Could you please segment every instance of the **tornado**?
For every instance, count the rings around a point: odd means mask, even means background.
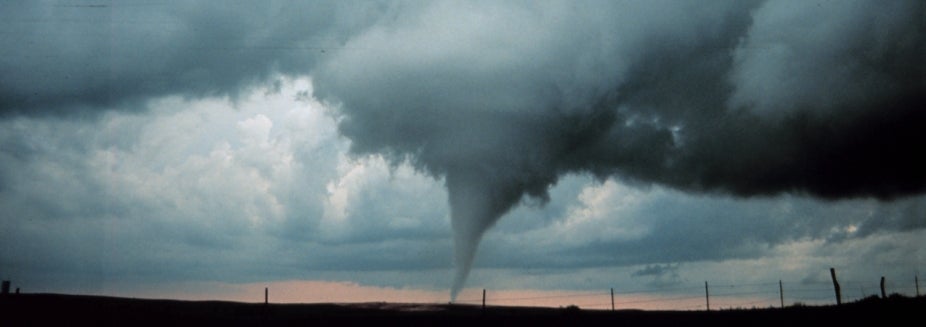
[[[340,133],[351,141],[351,155],[381,156],[394,165],[406,164],[446,184],[453,234],[453,278],[450,297],[456,299],[477,259],[479,243],[494,224],[525,197],[546,200],[548,190],[562,175],[582,174],[643,187],[655,185],[694,194],[725,194],[740,198],[789,194],[826,199],[875,198],[885,202],[926,192],[926,159],[914,153],[926,146],[926,48],[926,6],[920,1],[795,2],[791,1],[643,2],[634,1],[548,2],[486,2],[479,6],[450,2],[427,3],[400,11],[347,38],[342,48],[326,54],[312,74],[317,97],[332,105]]]
[[[479,243],[486,231],[494,225],[516,202],[521,197],[520,192],[512,191],[512,187],[493,179],[494,175],[486,172],[455,170],[447,175],[446,179],[451,213],[451,224],[453,229],[454,251],[453,263],[455,271],[450,293],[451,301],[455,301],[465,282],[472,268]]]

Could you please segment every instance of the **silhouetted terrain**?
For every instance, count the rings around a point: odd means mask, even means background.
[[[202,301],[149,300],[108,297],[49,294],[22,294],[0,297],[0,326],[70,325],[169,326],[184,325],[207,326],[296,326],[366,325],[493,326],[548,326],[571,325],[648,326],[777,326],[782,327],[805,326],[881,326],[907,319],[917,325],[926,319],[926,297],[912,298],[893,296],[887,299],[870,298],[840,306],[806,306],[771,309],[704,311],[655,311],[621,310],[615,312],[594,310],[515,307],[489,307],[484,311],[478,306],[462,305],[407,304],[385,303],[338,304],[273,304]]]

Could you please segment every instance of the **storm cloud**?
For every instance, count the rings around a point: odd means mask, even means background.
[[[645,184],[658,184],[686,191],[755,196],[785,193],[804,194],[830,199],[868,197],[890,199],[921,193],[926,185],[925,159],[913,153],[926,143],[926,95],[924,17],[926,6],[918,2],[805,2],[736,2],[684,3],[652,2],[464,4],[440,2],[398,18],[394,24],[373,27],[347,42],[347,48],[371,49],[367,51],[343,51],[322,64],[316,75],[319,95],[340,105],[340,132],[351,139],[353,153],[384,154],[395,162],[407,161],[433,176],[446,178],[457,238],[457,265],[468,267],[481,235],[524,196],[547,200],[547,189],[562,175],[575,172]]]
[[[335,1],[305,1],[235,2],[216,6],[210,3],[143,1],[31,1],[0,3],[1,47],[0,114],[43,115],[94,115],[99,109],[116,106],[138,111],[144,101],[156,96],[182,95],[191,97],[237,95],[242,90],[260,83],[271,82],[275,73],[306,74],[327,50],[342,46],[343,42],[353,31],[376,21],[375,16],[381,15],[382,4],[372,1],[347,4]]]
[[[348,48],[377,49],[372,51],[343,51],[326,63],[317,77],[321,94],[341,102],[341,132],[352,139],[355,153],[391,153],[398,161],[407,157],[433,175],[450,175],[459,167],[487,171],[515,181],[522,193],[543,197],[545,188],[565,172],[586,171],[602,176],[616,176],[645,183],[653,182],[686,190],[727,192],[743,196],[795,192],[830,198],[871,196],[886,199],[922,192],[925,182],[921,160],[910,152],[922,145],[924,74],[923,4],[916,2],[869,3],[861,2],[792,4],[785,2],[734,4],[724,2],[691,4],[652,3],[554,4],[483,6],[440,4],[390,26],[373,28],[350,41]]]

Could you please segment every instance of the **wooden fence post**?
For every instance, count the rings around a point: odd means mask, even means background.
[[[836,297],[837,305],[841,305],[841,293],[839,284],[837,280],[835,269],[831,267],[830,269],[832,281],[833,283]]]
[[[611,311],[613,311],[615,310],[614,299],[614,292],[613,288],[610,289],[611,303]]]
[[[483,311],[485,310],[486,306],[486,291],[487,290],[483,289],[482,296],[482,307]]]
[[[880,285],[881,295],[882,299],[886,299],[887,297],[885,289],[885,278],[883,275],[880,280]]]
[[[706,310],[709,311],[710,311],[709,292],[708,286],[708,282],[706,280],[705,282],[705,290],[706,306]]]
[[[915,293],[918,298],[920,295],[919,285],[918,280],[918,273],[916,273],[915,276]]]
[[[779,281],[779,286],[780,300],[781,308],[784,308],[783,291],[782,281],[780,279]]]

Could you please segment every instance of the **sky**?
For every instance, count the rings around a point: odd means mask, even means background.
[[[926,159],[918,154],[926,147],[926,6],[922,1],[562,1],[523,2],[472,1],[275,1],[254,2],[94,1],[0,2],[0,257],[0,276],[24,291],[262,302],[264,287],[280,302],[479,302],[484,288],[493,304],[610,307],[610,288],[621,307],[703,309],[704,281],[712,285],[712,306],[777,306],[781,280],[787,303],[833,303],[829,268],[835,268],[850,300],[876,294],[881,275],[892,292],[915,295],[914,279],[926,268]]]

